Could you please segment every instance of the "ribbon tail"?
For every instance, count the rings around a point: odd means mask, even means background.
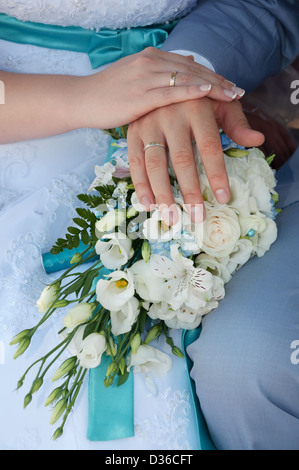
[[[101,363],[98,367],[89,371],[89,385],[88,389],[89,395],[89,409],[87,438],[91,441],[105,441],[126,438],[134,436],[134,381],[133,372],[130,372],[128,379],[119,387],[115,383],[106,389],[104,382],[106,371],[110,361],[109,357],[103,355]]]
[[[204,416],[202,412],[199,400],[196,393],[196,389],[195,384],[193,380],[190,375],[191,370],[193,365],[192,361],[188,355],[187,351],[187,347],[191,344],[198,339],[201,331],[201,327],[193,330],[183,330],[182,335],[182,347],[185,357],[188,373],[189,383],[195,415],[197,429],[199,442],[199,450],[217,450],[211,438]]]

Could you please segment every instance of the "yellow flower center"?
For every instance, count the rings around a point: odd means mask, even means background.
[[[121,279],[117,281],[116,282],[116,287],[120,288],[124,288],[125,287],[128,285],[128,281],[125,279]]]

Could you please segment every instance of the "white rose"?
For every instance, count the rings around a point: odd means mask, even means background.
[[[125,235],[121,231],[117,233],[113,233],[103,236],[102,239],[97,242],[95,246],[96,253],[100,255],[101,260],[104,266],[112,270],[121,268],[133,255],[134,251],[132,248],[132,240]]]
[[[110,312],[112,331],[113,335],[117,336],[121,334],[125,333],[131,330],[132,325],[136,322],[139,312],[139,304],[138,300],[133,296],[126,304],[122,306],[120,310],[116,311],[112,311]]]
[[[53,303],[57,300],[59,296],[60,282],[58,282],[45,287],[36,303],[38,307],[40,313],[46,313]]]
[[[132,276],[130,272],[118,271],[114,271],[109,276],[105,276],[110,278],[109,280],[101,279],[97,282],[96,289],[97,300],[100,302],[103,307],[110,311],[118,311],[124,305],[133,297],[134,293],[134,284]]]
[[[206,253],[216,257],[223,257],[227,256],[232,252],[237,241],[239,240],[241,232],[237,216],[233,210],[226,206],[219,206],[217,207],[207,206],[207,215],[204,224],[203,242],[202,249]]]
[[[67,328],[74,328],[74,327],[87,321],[91,316],[96,306],[94,303],[90,303],[83,302],[79,303],[68,311],[67,315],[63,318],[63,325]]]
[[[96,222],[95,227],[97,232],[99,233],[108,232],[115,228],[117,226],[121,225],[126,219],[126,210],[121,210],[115,209],[108,212]]]
[[[106,341],[103,335],[98,333],[92,333],[86,337],[81,343],[80,348],[81,349],[77,356],[80,362],[80,365],[85,368],[95,368],[100,364],[102,356],[106,349]]]
[[[142,372],[146,374],[151,373],[155,377],[161,377],[167,374],[172,366],[172,361],[171,357],[167,354],[149,345],[140,345],[136,353],[134,355],[131,351],[128,362],[128,370],[133,367],[135,373]]]

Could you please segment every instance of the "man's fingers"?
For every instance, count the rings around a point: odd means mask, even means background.
[[[230,198],[230,193],[228,177],[226,171],[225,164],[218,126],[215,117],[213,108],[210,100],[201,100],[201,105],[197,113],[192,120],[192,127],[198,150],[205,169],[212,190],[218,202],[224,204],[228,202]]]
[[[264,136],[261,132],[253,130],[250,126],[244,114],[240,102],[233,102],[226,106],[219,105],[218,112],[218,118],[224,131],[233,141],[242,146],[247,147],[257,147],[263,144],[264,140],[265,140]]]

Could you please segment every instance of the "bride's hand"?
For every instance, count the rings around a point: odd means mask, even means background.
[[[204,217],[204,206],[191,141],[195,140],[208,177],[211,188],[219,203],[227,203],[230,197],[230,192],[218,127],[223,128],[227,135],[235,142],[245,147],[262,145],[264,138],[263,134],[251,129],[243,112],[239,102],[224,103],[206,98],[174,104],[153,111],[130,125],[128,131],[128,150],[130,171],[139,201],[149,210],[151,204],[158,204],[165,222],[169,225],[175,224],[177,215],[168,172],[168,166],[166,149],[160,146],[152,146],[144,151],[144,147],[150,142],[159,142],[168,147],[170,159],[185,203],[189,209],[191,218],[195,222],[201,222]]]
[[[126,124],[155,109],[174,103],[200,98],[205,96],[226,102],[231,101],[243,95],[244,91],[207,68],[194,62],[193,58],[159,50],[155,48],[147,48],[142,52],[123,58],[105,69],[85,79],[85,85],[84,96],[90,97],[82,104],[88,115],[88,127],[111,128]],[[175,72],[175,86],[169,86],[172,72]]]

